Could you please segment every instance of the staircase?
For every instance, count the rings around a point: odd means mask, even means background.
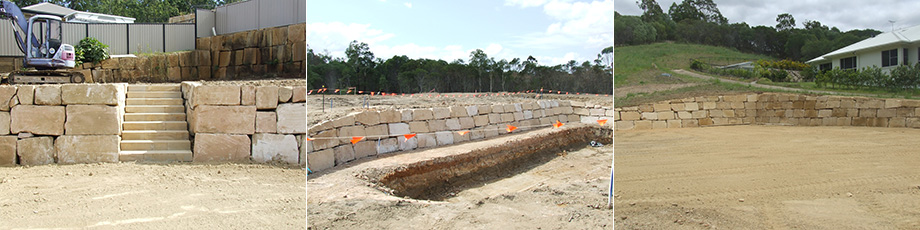
[[[182,98],[179,84],[158,84],[154,85],[128,85],[120,153],[119,161],[158,162],[192,161],[191,145],[189,140],[184,103]]]

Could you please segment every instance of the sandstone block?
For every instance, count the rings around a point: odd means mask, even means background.
[[[460,129],[470,129],[474,127],[475,127],[475,123],[473,117],[460,117],[459,120]]]
[[[354,115],[346,115],[348,116],[338,118],[333,120],[332,121],[333,127],[336,128],[344,126],[348,126],[356,124],[355,123],[355,119]]]
[[[299,134],[306,133],[306,103],[285,103],[278,106],[276,111],[278,120],[277,125],[278,133],[295,134]]]
[[[192,107],[193,109],[201,105],[240,105],[241,100],[241,87],[237,85],[200,85],[202,86],[195,87],[193,91],[193,98]]]
[[[505,111],[504,106],[502,105],[492,105],[491,108],[492,113],[504,113]]]
[[[453,144],[454,142],[454,132],[446,131],[439,131],[441,132],[436,132],[435,134],[437,141],[437,145],[446,145]]]
[[[377,136],[377,137],[390,135],[389,134],[388,129],[388,125],[386,124],[378,124],[380,125],[368,126],[365,128],[365,132],[368,137],[368,138]]]
[[[12,133],[17,134],[21,132],[28,132],[33,134],[48,135],[60,135],[64,134],[65,111],[64,106],[47,106],[21,105],[13,108],[10,114],[11,120],[10,128]]]
[[[433,113],[433,118],[436,119],[442,119],[450,117],[450,109],[448,108],[432,108],[431,110]]]
[[[499,115],[501,116],[501,122],[511,122],[515,121],[515,117],[514,114],[510,113],[503,113]]]
[[[288,86],[284,86],[286,87],[278,87],[278,102],[280,103],[284,103],[290,101],[290,100],[293,95],[293,88]]]
[[[255,133],[277,133],[277,117],[275,112],[256,112],[256,118],[255,122],[256,128]]]
[[[620,118],[625,121],[640,120],[641,117],[640,113],[631,111],[625,111],[620,113]]]
[[[307,155],[307,165],[311,170],[315,172],[334,167],[335,163],[335,157],[333,149],[327,149],[323,150],[310,152]]]
[[[645,112],[643,113],[642,114],[642,120],[657,120],[658,118],[658,113],[656,112]]]
[[[20,165],[41,165],[54,163],[54,159],[55,151],[52,137],[44,136],[40,137],[35,137],[18,140],[16,150],[20,158]]]
[[[418,148],[418,138],[413,137],[413,138],[407,140],[404,136],[397,136],[397,142],[399,146],[399,150],[403,151],[408,150],[410,150]]]
[[[64,135],[56,138],[54,142],[54,147],[58,163],[65,164],[86,163],[109,162],[118,162],[119,158],[118,154],[119,150],[120,137],[116,135]]]
[[[335,164],[336,165],[341,165],[347,162],[349,162],[355,159],[356,159],[354,152],[353,146],[350,144],[346,144],[348,145],[342,145],[334,148]]]
[[[401,120],[399,120],[405,122],[408,121],[412,121],[413,119],[413,110],[409,109],[399,110],[401,116]]]
[[[378,141],[377,140],[376,150],[376,154],[382,154],[394,152],[399,150],[399,144],[397,140],[397,138],[389,138],[385,139],[382,139]]]
[[[453,118],[457,118],[462,117],[469,116],[466,108],[461,106],[451,106],[453,107],[449,107],[450,115],[449,117]]]
[[[291,102],[297,103],[298,102],[305,102],[306,100],[306,91],[307,93],[306,87],[303,86],[293,87]]]
[[[391,124],[387,124],[388,128],[389,134],[396,135],[402,135],[409,134],[410,132],[410,128],[408,124],[406,123],[389,123]]]
[[[451,119],[449,119],[445,120],[446,129],[449,130],[459,130],[461,129],[460,120],[455,118]]]
[[[389,110],[384,110],[379,112],[379,122],[382,123],[393,123],[400,122],[401,120],[401,115],[398,111],[391,109],[387,109]]]
[[[359,113],[355,114],[355,121],[368,126],[373,125],[380,124],[379,113],[375,111],[364,111]]]
[[[446,120],[440,119],[436,120],[430,120],[428,121],[428,125],[430,132],[435,132],[448,130],[448,128],[446,124]]]
[[[487,105],[479,105],[481,106],[477,106],[478,114],[488,114],[492,112],[491,106]]]
[[[277,86],[261,86],[256,88],[256,107],[259,109],[273,109],[278,106],[279,90]]]
[[[474,125],[479,127],[484,126],[490,123],[490,116],[484,115],[478,115],[480,116],[475,116],[473,117]]]
[[[12,166],[16,165],[17,149],[17,142],[18,138],[15,136],[0,136],[0,166]]]
[[[313,136],[314,140],[313,141],[313,147],[318,150],[326,149],[331,148],[336,146],[341,142],[337,139],[333,139],[338,137],[337,134],[338,133],[336,129],[330,129],[332,130],[327,130],[319,133]],[[197,134],[196,137],[197,140]]]
[[[34,96],[34,104],[39,105],[61,105],[61,85],[39,85],[35,87]],[[0,110],[3,110],[2,103],[0,103]],[[2,101],[2,95],[0,95],[0,101]]]
[[[66,121],[64,127],[66,135],[119,135],[121,126],[119,120],[121,118],[117,107],[104,105],[69,105],[65,107],[66,117]]]
[[[240,86],[240,104],[243,105],[255,105],[256,91],[256,87],[251,85],[244,85]]]
[[[501,123],[502,121],[501,117],[503,116],[499,113],[490,113],[489,115],[488,113],[489,124],[494,124]]]
[[[434,117],[433,113],[431,109],[413,109],[412,112],[413,119],[416,121],[425,121],[433,119]]]
[[[645,130],[652,129],[652,121],[646,120],[635,121],[635,129],[638,130]]]
[[[376,141],[374,140],[364,140],[362,141],[354,144],[353,148],[355,153],[355,158],[358,159],[369,156],[372,156],[377,154],[376,145]]]
[[[290,164],[297,164],[299,161],[299,156],[297,142],[294,135],[270,134],[254,134],[252,137],[252,160],[258,162],[280,161]]]
[[[475,106],[476,105],[472,106],[468,106],[464,108],[466,108],[467,116],[470,117],[474,116],[479,114],[479,109],[478,111],[479,106]]]
[[[250,160],[251,139],[246,135],[215,134],[201,133],[196,135],[195,139],[193,159],[194,162],[244,162]]]
[[[20,103],[21,104],[25,105],[29,105],[34,104],[34,90],[36,86],[34,85],[20,85],[17,90],[16,94]]]
[[[193,133],[214,133],[237,134],[253,134],[255,131],[256,106],[216,106],[202,105],[193,111],[194,122],[191,123]],[[278,111],[278,126],[279,132],[282,132],[282,121],[286,115],[286,112]],[[300,121],[305,123],[305,119]],[[305,125],[301,129],[306,129]]]
[[[419,139],[418,140],[418,148],[421,148],[434,147],[438,145],[435,134],[429,133],[424,133],[422,134],[418,134],[415,138]]]
[[[412,121],[414,122],[409,122],[409,129],[411,133],[424,133],[429,132],[428,122],[424,121]]]
[[[366,136],[365,126],[357,125],[355,126],[350,126],[342,127],[338,129],[338,134],[341,138],[339,141],[340,144],[350,144],[350,141],[351,137],[357,137]]]

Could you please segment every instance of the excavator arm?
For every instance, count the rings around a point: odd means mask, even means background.
[[[21,11],[21,10],[15,3],[8,1],[0,1],[0,19],[8,19],[14,28],[13,32],[16,39],[17,44],[21,51],[25,54],[26,44],[23,39],[30,36],[27,36],[28,26],[28,20]],[[41,46],[39,42],[35,37],[31,37],[32,43],[34,47]]]

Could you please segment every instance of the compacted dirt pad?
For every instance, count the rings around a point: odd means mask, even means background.
[[[305,170],[298,167],[292,168],[267,165],[234,164],[212,165],[179,164],[165,165],[149,165],[130,163],[106,164],[50,165],[30,167],[0,167],[0,229],[41,228],[58,228],[81,229],[87,228],[116,229],[305,229]]]
[[[920,130],[895,128],[831,127],[747,126],[697,128],[636,131],[616,131],[615,136],[615,228],[620,229],[864,229],[920,229]]]

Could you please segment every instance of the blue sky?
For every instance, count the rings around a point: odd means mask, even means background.
[[[613,44],[613,1],[536,0],[415,1],[393,0],[309,0],[307,7],[307,43],[315,52],[322,53],[326,51],[332,56],[343,57],[349,42],[356,40],[367,43],[376,57],[388,59],[395,55],[406,55],[411,58],[441,59],[449,62],[459,58],[468,61],[470,52],[480,48],[490,57],[510,60],[515,57],[525,59],[531,54],[543,65],[563,64],[571,60],[582,61],[593,61],[602,49]]]

